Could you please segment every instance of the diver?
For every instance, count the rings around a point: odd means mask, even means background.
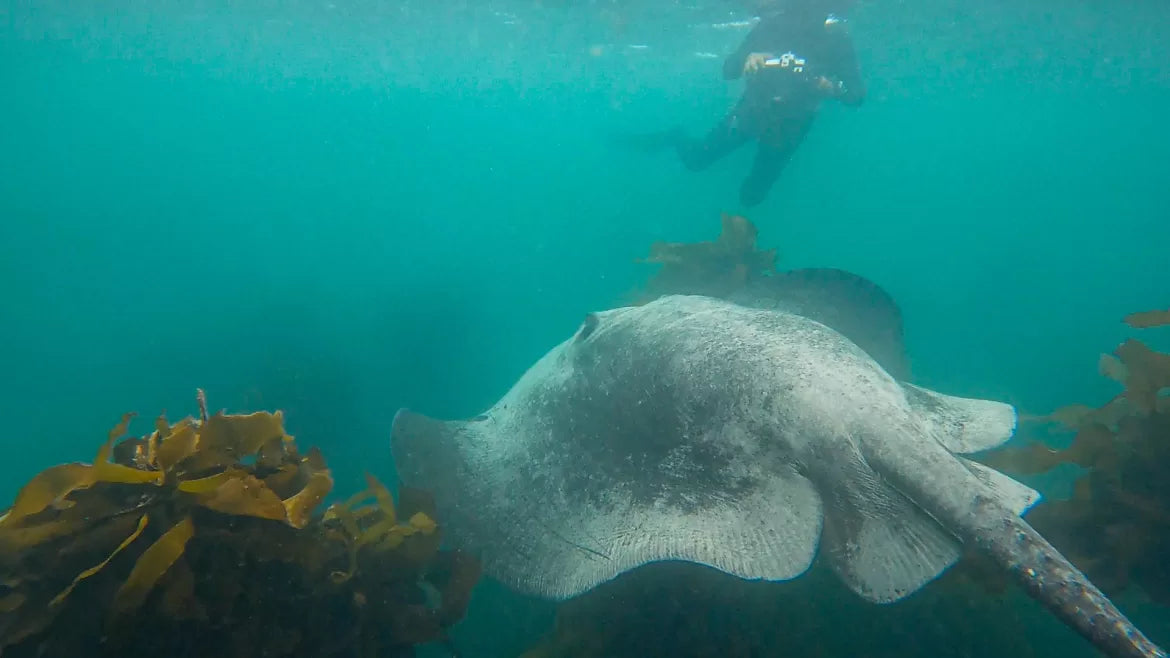
[[[823,100],[835,99],[848,106],[860,106],[866,92],[853,46],[841,13],[849,7],[850,0],[781,0],[766,2],[760,19],[736,51],[724,60],[723,75],[726,80],[745,78],[744,93],[729,114],[702,139],[688,137],[681,128],[625,139],[626,143],[648,150],[673,148],[686,168],[700,171],[753,139],[758,143],[754,163],[740,190],[740,202],[748,208],[765,200],[769,190],[808,132]]]

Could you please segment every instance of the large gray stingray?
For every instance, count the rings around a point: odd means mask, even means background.
[[[1031,595],[1111,656],[1164,656],[1074,567],[1019,516],[1040,498],[1037,492],[989,468],[959,456],[995,447],[1012,436],[1017,415],[1009,404],[948,396],[898,381],[852,341],[820,322],[783,310],[751,308],[702,296],[668,296],[642,306],[590,314],[576,334],[540,358],[486,414],[466,422],[441,422],[402,409],[395,417],[391,439],[402,481],[432,489],[449,537],[456,545],[479,553],[489,574],[522,591],[553,598],[572,597],[639,565],[658,560],[685,560],[709,565],[747,579],[787,580],[806,572],[819,549],[842,580],[862,597],[875,602],[894,602],[920,589],[959,559],[961,544],[975,545],[1013,573]]]

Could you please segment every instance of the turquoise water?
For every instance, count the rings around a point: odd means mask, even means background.
[[[727,53],[744,32],[709,25],[741,18],[725,4],[543,8],[531,3],[318,2],[229,4],[10,2],[0,4],[0,412],[8,452],[0,498],[10,498],[24,479],[50,464],[87,458],[122,412],[193,414],[195,387],[206,388],[213,408],[285,410],[291,433],[325,450],[342,491],[357,490],[363,468],[392,481],[388,420],[402,405],[439,417],[471,416],[491,404],[534,359],[573,331],[585,312],[618,305],[651,271],[633,262],[655,241],[713,239],[721,211],[736,211],[736,192],[751,158],[747,149],[699,175],[669,159],[616,151],[604,139],[611,131],[683,125],[698,133],[719,118],[740,90],[719,80],[718,61],[694,53]],[[852,29],[871,93],[859,110],[829,106],[766,203],[750,212],[764,245],[780,247],[782,267],[833,266],[871,277],[899,300],[917,382],[949,393],[1002,399],[1037,414],[1071,402],[1102,402],[1114,391],[1095,371],[1096,357],[1130,334],[1119,320],[1129,312],[1167,306],[1170,234],[1170,45],[1170,13],[1163,2],[1086,3],[934,2],[867,2],[854,13]],[[547,606],[517,604],[503,646],[547,622]],[[480,601],[509,599],[488,583]],[[1165,333],[1145,336],[1155,347],[1170,344]],[[482,604],[468,623],[491,617]]]

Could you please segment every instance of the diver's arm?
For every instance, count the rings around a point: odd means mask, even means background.
[[[776,23],[775,18],[766,18],[758,22],[747,35],[736,51],[727,57],[723,64],[723,75],[726,80],[734,80],[739,78],[743,75],[746,61],[751,54],[757,52],[764,52],[765,43],[768,39],[769,32],[773,30]]]
[[[846,105],[855,107],[861,105],[866,95],[866,87],[862,76],[858,59],[851,40],[847,34],[842,33],[837,44],[834,71],[838,83],[830,95]]]
[[[734,80],[739,78],[743,75],[743,71],[746,58],[751,52],[750,47],[753,36],[759,28],[758,24],[747,36],[736,51],[729,55],[725,60],[723,64],[723,75],[725,80]]]

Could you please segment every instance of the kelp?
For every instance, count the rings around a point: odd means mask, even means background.
[[[1071,499],[1046,501],[1029,514],[1030,522],[1112,596],[1134,585],[1160,604],[1170,605],[1170,573],[1163,564],[1165,555],[1170,555],[1170,481],[1165,472],[1170,460],[1170,362],[1170,355],[1155,351],[1136,339],[1128,339],[1100,360],[1099,373],[1120,384],[1123,390],[1099,407],[1072,405],[1035,420],[1052,423],[1075,433],[1067,447],[1055,449],[1040,442],[998,450],[982,457],[982,462],[1010,473],[1042,473],[1062,464],[1075,464],[1085,470],[1075,482]],[[1132,327],[1145,328],[1167,324],[1167,311],[1130,314],[1124,321]]]
[[[446,640],[446,629],[462,618],[479,571],[478,562],[459,552],[440,550],[441,528],[428,495],[417,490],[401,490],[397,506],[389,490],[368,474],[368,490],[319,512],[334,485],[330,470],[317,448],[302,454],[284,428],[282,413],[209,414],[200,390],[200,414],[171,424],[161,415],[148,435],[123,439],[133,415],[127,413],[108,436],[92,464],[74,463],[51,467],[30,479],[0,521],[0,654],[13,657],[47,655],[154,656],[410,656],[418,643]]]
[[[640,301],[646,302],[663,295],[676,294],[700,294],[718,297],[724,297],[741,288],[754,278],[774,274],[777,256],[777,249],[759,250],[756,245],[758,230],[749,220],[741,216],[723,214],[721,232],[716,240],[693,243],[656,242],[651,246],[649,256],[636,262],[661,265],[658,271],[647,284]]]
[[[1125,388],[1123,395],[1142,412],[1151,413],[1155,411],[1158,403],[1159,393],[1170,385],[1170,354],[1163,354],[1154,351],[1138,340],[1128,339],[1115,350],[1115,355],[1125,368],[1123,384]]]
[[[1134,328],[1150,328],[1170,325],[1170,309],[1166,310],[1159,310],[1140,312],[1131,314],[1125,317],[1124,322]]]
[[[187,543],[194,535],[194,525],[189,515],[166,531],[140,555],[127,578],[116,592],[113,604],[114,613],[119,616],[134,612],[140,607],[158,581],[184,553]],[[143,515],[139,528],[141,529],[147,520],[147,516]]]

